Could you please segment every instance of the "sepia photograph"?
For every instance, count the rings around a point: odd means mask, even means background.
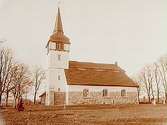
[[[167,0],[0,0],[0,125],[167,125],[167,27]]]

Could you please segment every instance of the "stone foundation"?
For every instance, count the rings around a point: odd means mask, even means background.
[[[86,97],[84,97],[82,92],[69,92],[69,96],[68,101],[69,105],[84,104],[131,104],[138,103],[137,96],[137,92],[128,92],[127,91],[126,96],[122,96],[121,97],[120,92],[112,92],[108,93],[108,95],[103,97],[101,92],[89,92],[89,95]]]

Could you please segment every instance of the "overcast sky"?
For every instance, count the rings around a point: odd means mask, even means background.
[[[167,0],[62,0],[60,6],[63,24],[65,33],[70,39],[72,44],[71,45],[70,59],[72,60],[108,63],[114,63],[116,60],[120,66],[130,75],[139,71],[144,65],[155,61],[162,55],[167,54]],[[0,39],[6,39],[7,41],[0,46],[7,46],[13,49],[18,60],[31,65],[37,64],[46,67],[46,51],[45,46],[49,37],[52,33],[54,27],[56,14],[57,14],[57,0],[0,0]]]

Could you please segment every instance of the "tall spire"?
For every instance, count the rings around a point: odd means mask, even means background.
[[[59,32],[63,33],[63,28],[61,19],[60,8],[58,6],[58,11],[57,15],[56,20],[54,31],[54,32],[58,32],[61,33]]]
[[[57,13],[55,26],[53,32],[53,33],[50,37],[49,42],[54,42],[59,43],[70,44],[70,41],[68,37],[64,35],[62,22],[61,19],[60,10],[58,6],[58,13]]]

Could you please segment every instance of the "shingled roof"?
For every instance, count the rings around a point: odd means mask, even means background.
[[[102,64],[96,63],[82,62],[70,61],[69,64],[69,69],[66,69],[65,71],[68,85],[82,85],[99,86],[117,86],[134,87],[138,87],[138,85],[126,75],[125,71],[121,69],[121,68],[114,64]]]

